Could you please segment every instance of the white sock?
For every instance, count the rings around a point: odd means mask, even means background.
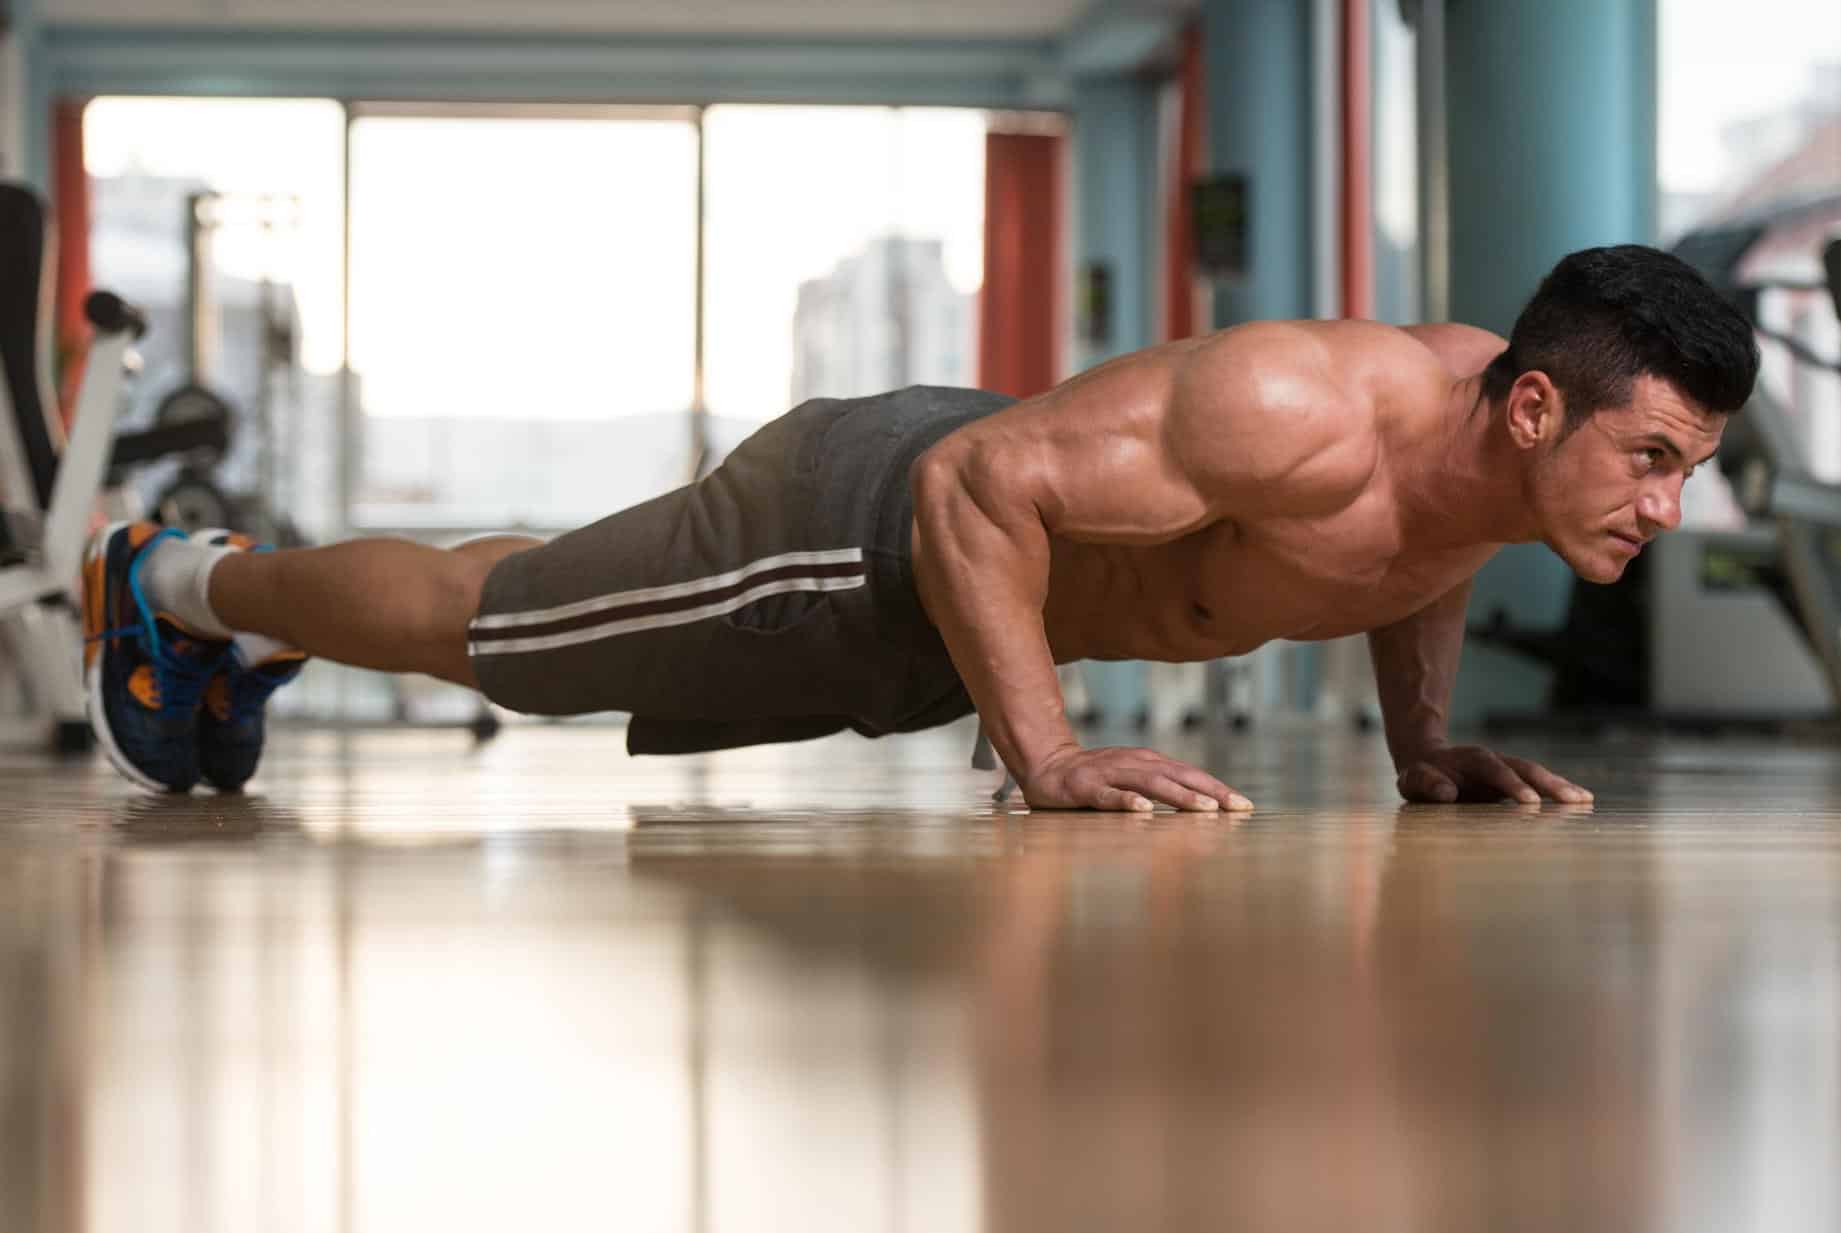
[[[262,634],[238,632],[233,639],[239,658],[245,667],[254,666],[276,656],[289,652],[297,653],[296,649],[284,642]]]
[[[156,610],[164,611],[197,634],[233,640],[242,664],[251,667],[282,654],[299,652],[289,644],[264,634],[229,629],[209,604],[209,580],[216,567],[227,555],[244,550],[228,544],[210,542],[228,533],[207,530],[189,538],[169,537],[155,544],[141,570],[142,590]]]
[[[227,546],[211,546],[174,536],[161,539],[148,552],[147,558],[138,569],[144,595],[155,610],[168,614],[194,633],[210,637],[228,639],[234,635],[211,608],[208,597],[208,579],[220,560],[238,550]]]

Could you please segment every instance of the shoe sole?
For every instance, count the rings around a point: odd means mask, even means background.
[[[107,722],[103,694],[103,663],[107,647],[98,641],[93,656],[87,657],[84,672],[86,715],[90,728],[109,761],[119,773],[141,788],[164,794],[176,794],[175,789],[152,778],[134,766],[121,750]],[[133,524],[124,521],[110,524],[95,534],[86,549],[83,567],[84,589],[84,626],[86,639],[92,639],[107,630],[107,590],[106,561],[108,546],[114,535]]]

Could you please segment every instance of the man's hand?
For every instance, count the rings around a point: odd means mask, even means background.
[[[1223,782],[1196,768],[1146,749],[1120,748],[1085,749],[1069,745],[1050,754],[1018,779],[1026,802],[1034,809],[1092,809],[1110,811],[1150,811],[1158,802],[1186,811],[1251,810],[1253,803]]]
[[[1397,788],[1406,800],[1420,802],[1491,801],[1511,800],[1531,804],[1547,799],[1570,803],[1591,803],[1593,794],[1529,759],[1496,753],[1480,746],[1438,746],[1401,761]]]

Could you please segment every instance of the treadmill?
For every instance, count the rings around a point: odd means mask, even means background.
[[[1820,480],[1807,466],[1791,413],[1760,383],[1751,400],[1726,430],[1718,462],[1749,518],[1774,528],[1780,572],[1772,586],[1824,669],[1831,700],[1841,700],[1841,485]],[[1837,318],[1841,320],[1841,233],[1828,239],[1821,253],[1821,280],[1745,279],[1739,274],[1747,256],[1771,231],[1827,217],[1841,219],[1841,198],[1825,198],[1777,210],[1766,216],[1689,233],[1674,249],[1744,310],[1761,337],[1785,347],[1795,364],[1841,375],[1841,355],[1818,354],[1801,339],[1762,324],[1761,297],[1772,291],[1825,292]]]

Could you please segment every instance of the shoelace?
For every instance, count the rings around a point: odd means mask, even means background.
[[[122,627],[91,636],[87,642],[98,642],[123,639],[139,641],[147,648],[149,661],[155,670],[155,681],[162,709],[175,706],[189,711],[197,706],[211,679],[223,662],[228,650],[199,664],[189,663],[171,656],[166,650],[156,631],[140,627]]]
[[[163,709],[174,708],[186,713],[197,708],[202,699],[204,692],[223,659],[222,653],[195,665],[172,657],[156,639],[149,646],[149,659],[153,666]]]
[[[190,664],[171,655],[159,634],[156,615],[143,590],[141,570],[153,546],[166,538],[183,538],[182,532],[166,527],[141,546],[128,568],[129,591],[140,619],[140,627],[131,636],[139,637],[155,670],[155,678],[163,709],[176,708],[189,712],[198,706],[211,679],[232,650],[228,643],[218,654]]]

